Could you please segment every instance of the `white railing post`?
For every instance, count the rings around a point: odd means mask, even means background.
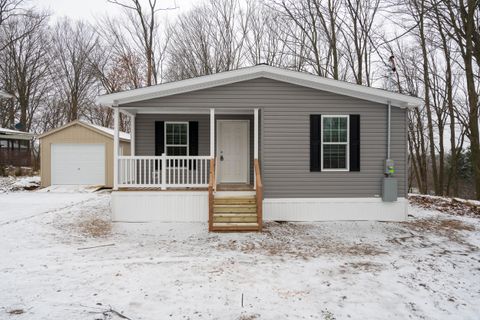
[[[119,164],[119,160],[118,156],[119,150],[119,111],[118,106],[115,106],[114,111],[114,144],[113,148],[114,156],[114,161],[113,190],[118,190],[118,184]]]
[[[166,169],[167,161],[166,154],[164,153],[162,153],[161,160],[161,188],[162,190],[166,190],[166,174],[167,170]]]
[[[136,117],[135,119],[135,114],[132,114],[130,118],[130,140],[130,154],[131,156],[135,156],[135,123]]]

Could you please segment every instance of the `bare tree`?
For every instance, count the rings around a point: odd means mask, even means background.
[[[0,0],[0,27],[3,27],[9,23],[13,18],[17,17],[23,13],[23,6],[24,0]],[[24,36],[24,34],[20,34],[22,35],[18,35],[13,39],[8,42],[4,40],[0,48],[0,52],[5,49],[7,45],[11,44],[11,42],[16,40]],[[27,30],[30,31],[32,30]]]
[[[66,120],[71,121],[79,118],[84,108],[91,106],[98,91],[95,85],[96,78],[94,70],[91,64],[92,58],[98,47],[98,37],[92,28],[84,22],[73,22],[67,19],[58,22],[54,28],[52,43],[51,58],[55,62],[52,67],[52,71],[54,78],[59,90],[63,93],[64,98],[68,104],[68,108],[66,111]]]
[[[0,57],[0,71],[4,77],[3,82],[7,84],[9,92],[13,93],[15,98],[11,103],[18,106],[19,115],[17,128],[22,130],[29,131],[31,127],[34,114],[39,107],[44,101],[50,87],[48,64],[48,37],[46,29],[46,22],[47,16],[43,14],[33,14],[31,11],[28,15],[24,15],[13,18],[9,24],[3,28],[3,38],[6,44],[5,49]],[[16,117],[11,113],[7,119],[9,126],[13,126],[12,120]],[[16,113],[16,107],[10,110],[10,112]]]
[[[148,0],[148,4],[146,9],[143,8],[140,0],[109,0],[109,2],[125,8],[125,14],[129,23],[128,30],[133,42],[140,48],[141,48],[146,65],[146,85],[149,86],[159,82],[159,78],[156,54],[159,54],[155,50],[159,48],[157,41],[157,35],[159,32],[159,26],[157,16],[159,11],[173,10],[177,7],[167,8],[160,7],[156,0]]]
[[[343,27],[339,30],[343,35],[345,40],[343,41],[344,47],[343,51],[348,61],[349,66],[352,70],[356,84],[362,84],[371,85],[371,55],[375,50],[371,47],[374,43],[373,36],[376,18],[380,8],[380,0],[372,0],[358,1],[346,0],[345,6],[347,15],[344,19]],[[351,45],[353,42],[353,51]]]
[[[465,79],[467,88],[468,106],[468,125],[466,133],[469,139],[470,143],[472,166],[474,171],[475,179],[476,198],[480,200],[480,148],[479,115],[479,92],[478,88],[480,63],[480,4],[478,0],[456,0],[445,2],[443,19],[451,28],[448,35],[455,41],[463,59],[463,67],[465,71]],[[477,66],[475,69],[475,61]]]
[[[270,8],[254,1],[251,6],[248,33],[245,40],[248,55],[247,59],[250,64],[254,65],[264,63],[274,66],[280,66],[288,68],[295,68],[295,59],[292,59],[292,51],[289,45],[289,31],[287,31],[290,27],[288,22],[281,16],[277,14]]]
[[[270,5],[281,14],[284,14],[302,31],[301,36],[297,38],[297,41],[306,40],[307,56],[305,57],[312,67],[315,74],[331,77],[335,79],[340,79],[341,67],[340,63],[339,36],[339,31],[343,20],[339,18],[339,14],[342,0],[329,0],[325,1],[315,0],[303,0],[299,1],[289,0],[272,0]]]
[[[170,67],[167,76],[168,81],[188,78],[196,76],[210,74],[222,71],[236,69],[243,65],[247,51],[246,46],[246,39],[248,31],[251,12],[248,7],[244,11],[237,0],[212,0],[205,5],[196,7],[189,12],[180,16],[175,24],[170,30],[171,38],[168,53]]]
[[[410,13],[418,27],[418,33],[419,45],[422,56],[423,89],[424,93],[424,102],[427,119],[427,125],[432,171],[433,181],[435,193],[439,195],[442,194],[437,167],[434,133],[434,126],[432,118],[432,111],[430,91],[431,87],[430,82],[429,61],[426,30],[426,18],[427,7],[426,0],[410,0],[408,8]]]

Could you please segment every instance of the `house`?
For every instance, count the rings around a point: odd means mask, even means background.
[[[119,112],[131,117],[132,129],[132,156],[119,156],[119,136],[114,134],[114,190],[112,194],[112,220],[117,221],[208,221],[210,231],[249,230],[261,230],[263,220],[302,221],[335,220],[404,220],[407,213],[407,110],[418,106],[423,102],[417,98],[387,91],[263,65],[100,96],[97,100],[101,105],[113,108],[115,116],[115,132],[118,132]]]
[[[33,163],[32,150],[32,141],[34,138],[34,134],[5,128],[0,128],[0,166],[30,167]]]
[[[108,187],[113,187],[113,143],[113,130],[108,128],[76,120],[65,125],[45,133],[39,136],[40,143],[41,183],[42,188],[52,185],[94,185]],[[126,155],[130,154],[130,135],[126,133],[120,132],[118,138],[118,145],[117,152],[122,155]]]
[[[0,128],[0,166],[29,167],[33,165],[32,145],[31,145],[34,138],[33,134],[26,132],[4,128]],[[0,89],[0,98],[9,99],[14,96]]]

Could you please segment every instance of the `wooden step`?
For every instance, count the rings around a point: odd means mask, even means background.
[[[214,206],[214,214],[221,213],[256,213],[256,206],[242,206],[238,207],[224,206]]]
[[[256,199],[254,198],[215,198],[214,200],[214,204],[223,205],[241,205],[256,204]]]
[[[242,204],[220,204],[214,203],[214,207],[225,207],[238,208],[242,208],[246,207],[250,208],[251,207],[256,208],[256,203]]]
[[[257,215],[257,210],[256,195],[250,195],[230,196],[213,197],[213,218],[212,231],[224,232],[259,231],[259,226],[257,223],[258,216]]]
[[[259,231],[259,227],[257,223],[213,223],[213,226],[212,231],[223,232],[236,232]]]
[[[216,223],[256,223],[257,221],[257,215],[255,214],[246,214],[242,213],[244,214],[214,214],[213,218],[213,222]]]

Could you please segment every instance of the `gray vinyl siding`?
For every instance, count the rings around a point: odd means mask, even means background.
[[[198,131],[199,137],[198,141],[199,155],[210,155],[210,149],[209,144],[210,134],[209,115],[203,114],[138,114],[135,118],[135,154],[141,156],[148,156],[155,155],[155,121],[198,121]]]
[[[353,111],[351,106],[342,105],[330,106],[323,106],[321,110],[309,108],[282,109],[278,110],[264,109],[263,173],[265,186],[265,197],[272,198],[288,198],[294,193],[300,197],[323,197],[327,198],[344,197],[369,197],[381,195],[381,183],[386,155],[386,112],[376,106],[363,103],[357,105]],[[309,172],[310,153],[309,136],[309,114],[340,114],[360,114],[360,136],[361,142],[360,153],[360,172]],[[399,180],[399,196],[405,196],[405,168],[404,111],[394,107],[392,114],[392,158],[396,161],[397,176]]]
[[[244,109],[261,108],[261,133],[260,150],[265,198],[296,198],[369,197],[380,196],[387,142],[387,109],[385,105],[341,95],[263,78],[243,82],[125,105],[131,107],[169,107],[206,109],[210,108],[227,109],[237,108]],[[360,172],[310,172],[309,120],[310,114],[359,114],[361,131],[361,165]],[[209,114],[183,115],[138,114],[136,126],[136,145],[138,155],[154,153],[154,121],[169,119],[177,121],[199,120],[200,153],[209,154]],[[406,110],[392,107],[392,156],[396,165],[396,174],[399,184],[399,197],[405,197],[407,185],[406,130]],[[253,120],[251,126],[251,150],[253,147]]]
[[[136,155],[142,156],[155,155],[155,122],[158,121],[198,121],[198,133],[199,155],[210,155],[210,116],[207,114],[138,114],[136,117],[135,135],[136,143],[135,142]],[[250,132],[249,136],[250,142],[250,182],[253,183],[253,177],[254,171],[253,167],[254,147],[254,136],[253,115],[233,115],[216,115],[216,120],[249,120],[249,124]]]

